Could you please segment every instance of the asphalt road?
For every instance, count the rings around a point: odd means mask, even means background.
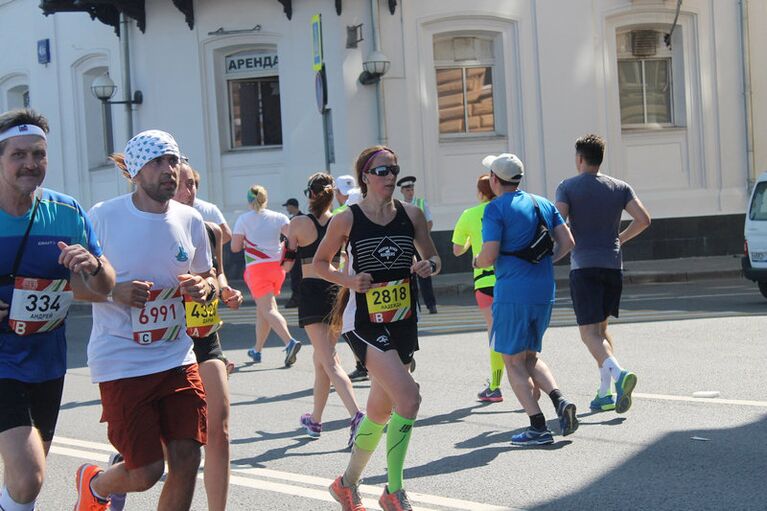
[[[417,510],[572,509],[764,509],[767,498],[763,471],[767,452],[767,401],[760,386],[767,357],[767,302],[749,281],[722,279],[701,282],[631,286],[625,289],[621,317],[612,329],[620,363],[637,373],[639,380],[632,409],[626,415],[588,413],[588,404],[599,382],[596,366],[579,340],[564,292],[558,303],[542,351],[564,393],[579,406],[581,429],[547,448],[528,449],[511,446],[510,437],[528,424],[506,381],[502,387],[506,401],[487,405],[475,401],[488,375],[486,335],[474,320],[479,317],[469,294],[441,299],[439,315],[425,315],[416,375],[424,396],[406,464],[406,488]],[[325,412],[322,438],[312,441],[301,434],[297,418],[310,409],[312,380],[311,347],[306,345],[293,369],[282,369],[281,343],[271,338],[260,365],[247,364],[245,351],[252,342],[252,309],[231,315],[222,335],[228,356],[240,366],[230,381],[232,397],[231,437],[233,475],[229,510],[337,510],[325,487],[346,467],[348,419],[339,399],[332,394]],[[104,464],[110,452],[104,425],[99,423],[100,407],[97,387],[90,382],[84,353],[91,322],[82,308],[69,321],[70,357],[61,415],[38,508],[42,510],[71,509],[75,500],[74,471],[85,460]],[[386,481],[384,449],[380,445],[366,472],[362,494],[369,509],[377,509],[377,499]],[[127,509],[146,510],[155,508],[161,484],[146,493],[129,496]],[[207,510],[201,479],[194,496],[194,510]],[[558,431],[552,406],[545,397],[541,404],[553,430]],[[346,368],[354,367],[349,348],[338,345]],[[355,384],[358,400],[364,404],[369,384]],[[717,391],[719,396],[710,400],[692,397],[696,391]]]

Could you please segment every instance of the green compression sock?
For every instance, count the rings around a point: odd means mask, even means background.
[[[369,461],[379,442],[382,435],[385,424],[379,424],[374,422],[365,416],[360,424],[354,443],[349,463],[343,477],[344,484],[357,484],[361,477],[362,472]]]
[[[499,353],[491,349],[490,352],[490,363],[491,371],[490,390],[492,391],[496,389],[500,386],[504,371],[505,364],[504,366],[503,356]]]
[[[405,418],[394,412],[392,415],[387,428],[387,459],[388,487],[389,493],[394,493],[400,490],[403,485],[403,474],[404,462],[412,430],[415,420]]]

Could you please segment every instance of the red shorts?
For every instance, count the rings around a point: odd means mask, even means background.
[[[123,455],[127,470],[131,470],[151,464],[164,458],[162,444],[173,440],[192,439],[204,446],[207,440],[207,412],[204,391],[197,363],[154,374],[99,383],[103,410],[101,422],[107,422],[109,442]]]
[[[275,296],[279,296],[282,285],[285,279],[285,273],[278,261],[253,264],[246,267],[244,274],[244,279],[254,299],[260,298],[270,293]]]
[[[491,307],[493,303],[494,298],[492,292],[494,288],[485,288],[486,292],[479,290],[475,290],[475,298],[480,309],[485,309]]]

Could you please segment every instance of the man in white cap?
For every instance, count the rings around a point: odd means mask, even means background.
[[[45,459],[51,444],[58,416],[66,370],[65,318],[74,294],[87,287],[106,294],[114,287],[115,276],[110,264],[104,256],[88,217],[74,198],[40,187],[46,176],[48,121],[32,109],[19,109],[0,114],[0,265],[0,411],[0,452],[4,467],[4,477],[0,500],[0,509],[11,511],[32,511],[43,482]]]
[[[360,188],[358,187],[354,176],[348,175],[341,175],[335,179],[334,195],[339,205],[339,207],[330,212],[334,215],[344,210],[350,206],[358,202],[362,197]]]
[[[156,129],[137,134],[128,142],[124,155],[113,155],[113,159],[135,185],[135,192],[95,205],[90,212],[96,233],[100,235],[104,251],[114,262],[118,283],[108,296],[93,295],[93,327],[88,347],[88,363],[93,381],[99,384],[103,411],[101,420],[107,422],[109,440],[125,460],[104,470],[93,464],[83,464],[77,471],[78,511],[96,511],[109,508],[109,494],[144,491],[152,487],[163,474],[166,460],[169,468],[158,506],[162,509],[190,509],[200,460],[200,448],[207,441],[205,396],[191,340],[186,330],[185,303],[207,303],[218,294],[218,284],[213,275],[210,247],[203,220],[199,212],[172,199],[178,186],[180,153],[176,142],[170,134]]]
[[[550,320],[555,292],[553,263],[566,255],[574,245],[570,231],[554,205],[544,198],[523,192],[518,188],[524,173],[524,166],[518,157],[512,154],[488,155],[481,163],[490,170],[491,188],[497,196],[485,209],[483,220],[483,247],[472,263],[475,268],[495,266],[496,280],[493,305],[493,325],[490,338],[491,349],[502,354],[513,391],[529,417],[531,427],[511,438],[514,445],[543,445],[553,443],[553,435],[538,404],[539,390],[547,392],[558,415],[562,436],[570,435],[578,428],[575,405],[563,397],[550,370],[539,356],[542,346],[542,339]]]

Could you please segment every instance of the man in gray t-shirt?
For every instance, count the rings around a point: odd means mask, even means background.
[[[556,206],[563,218],[569,221],[575,242],[571,255],[570,291],[581,338],[600,367],[600,387],[589,408],[594,411],[614,410],[623,414],[631,407],[631,394],[638,380],[635,374],[622,368],[613,354],[613,341],[607,330],[608,316],[618,317],[622,285],[622,245],[642,232],[651,224],[649,214],[629,184],[598,172],[604,156],[604,140],[597,135],[590,134],[579,138],[575,143],[577,175],[561,182],[556,191]],[[620,231],[621,216],[624,210],[633,218],[625,230]],[[615,379],[616,395],[614,399],[610,386]]]

